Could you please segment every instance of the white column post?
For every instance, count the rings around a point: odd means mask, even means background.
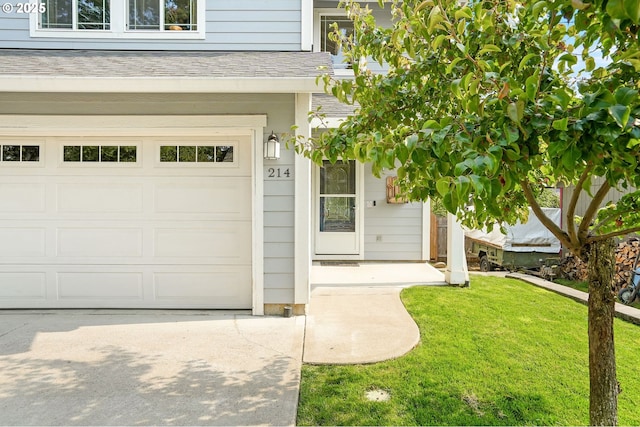
[[[313,0],[301,0],[301,51],[311,51],[313,46],[313,26],[314,22],[313,15]]]
[[[308,304],[310,296],[311,245],[311,161],[304,156],[295,154],[295,185],[294,210],[294,304]],[[311,127],[308,121],[308,114],[311,109],[311,94],[305,93],[297,93],[296,98],[295,123],[297,126],[296,137],[300,136],[308,139],[311,135]]]
[[[429,199],[423,203],[422,208],[422,261],[429,261],[431,257],[431,240],[434,236],[431,236],[431,200]]]
[[[455,285],[460,285],[469,286],[469,277],[466,259],[464,240],[464,233],[461,225],[454,214],[448,213],[447,218],[447,266],[445,272],[445,280],[448,284]]]

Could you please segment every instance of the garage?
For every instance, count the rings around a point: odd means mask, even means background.
[[[3,134],[0,140],[0,308],[185,308],[252,309],[253,246],[252,137],[245,134],[181,135],[175,132],[170,136],[144,134],[129,136],[121,129],[111,133],[82,135],[47,135]]]

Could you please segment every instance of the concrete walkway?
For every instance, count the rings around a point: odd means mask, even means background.
[[[419,343],[420,331],[400,300],[400,292],[403,287],[417,284],[444,285],[444,274],[427,263],[362,263],[355,266],[327,266],[313,265],[311,274],[312,290],[307,316],[303,361],[312,364],[356,364],[377,362],[399,357],[407,353]]]
[[[306,331],[303,358],[304,363],[319,364],[349,364],[372,363],[399,357],[407,353],[419,343],[420,335],[418,327],[406,310],[400,299],[400,287],[317,287],[312,292],[307,317]]]
[[[246,312],[212,311],[55,311],[0,311],[0,425],[230,425],[295,425],[300,379],[304,317],[255,317]]]

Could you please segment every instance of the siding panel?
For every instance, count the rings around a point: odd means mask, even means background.
[[[386,199],[386,175],[393,176],[394,172],[389,172],[378,179],[372,175],[370,165],[365,166],[365,201],[375,201],[376,207],[365,208],[364,234],[365,260],[408,260],[413,261],[422,259],[422,204],[418,203],[398,204],[387,204]]]
[[[138,50],[209,50],[228,51],[232,50],[249,51],[299,51],[301,43],[301,0],[242,0],[238,1],[206,0],[205,25],[205,39],[191,40],[120,39],[114,38],[95,39],[71,38],[45,38],[37,37],[31,38],[29,30],[29,15],[24,15],[0,13],[0,48],[99,49]]]

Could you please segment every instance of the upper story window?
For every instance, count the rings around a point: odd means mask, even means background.
[[[44,12],[40,15],[39,28],[43,29],[100,30],[110,30],[110,9],[109,0],[40,0],[44,7]]]
[[[172,31],[193,31],[197,30],[197,0],[128,0],[128,30],[160,30],[162,29]]]
[[[334,32],[335,25],[337,25],[339,31],[342,35],[347,37],[353,35],[353,23],[346,15],[342,15],[334,10],[324,12],[320,10],[316,15],[315,25],[316,31],[315,40],[314,44],[317,51],[326,52],[330,52],[332,56],[333,64],[335,70],[347,70],[351,68],[351,64],[346,62],[339,45],[331,39],[330,34]]]
[[[31,37],[114,38],[201,39],[205,37],[204,28],[204,14],[205,0],[40,0],[43,12],[32,16],[31,21]]]

